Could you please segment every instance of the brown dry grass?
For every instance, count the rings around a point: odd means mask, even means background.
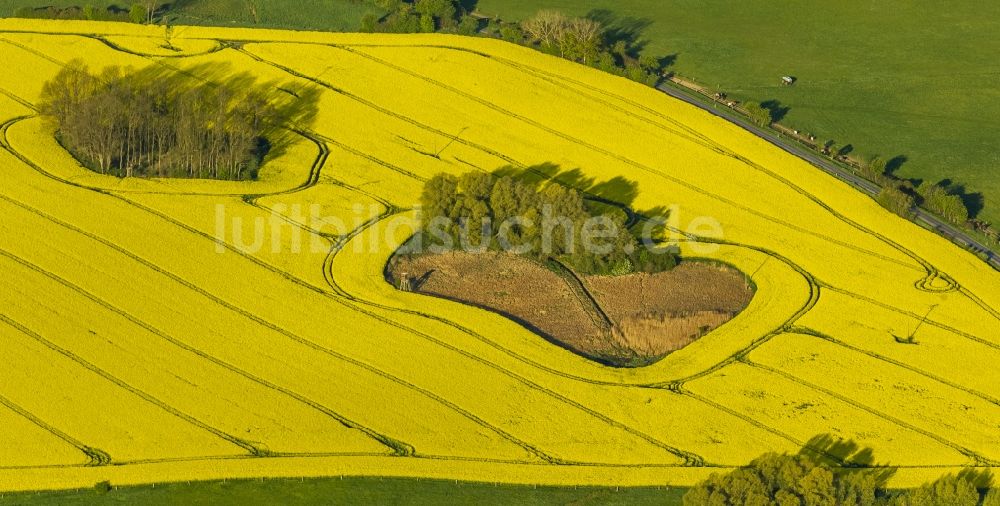
[[[615,365],[628,366],[646,365],[690,343],[729,320],[748,305],[753,293],[743,274],[733,269],[712,264],[693,262],[683,263],[672,271],[658,274],[638,274],[616,277],[589,277],[584,280],[585,286],[614,324],[611,333],[597,325],[567,282],[540,264],[522,257],[496,253],[474,254],[456,252],[444,254],[394,258],[388,269],[390,281],[397,280],[406,272],[414,282],[414,291],[462,302],[497,312],[517,321],[549,340],[585,356]]]
[[[408,273],[416,282],[415,291],[467,303],[503,314],[516,320],[547,338],[579,352],[598,346],[606,339],[594,324],[577,298],[560,277],[536,263],[521,257],[495,253],[472,254],[453,252],[437,255],[426,255],[409,258],[396,258],[390,268],[391,277],[399,280],[402,273]]]

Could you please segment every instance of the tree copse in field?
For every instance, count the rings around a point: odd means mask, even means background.
[[[82,62],[74,61],[43,87],[43,111],[56,121],[61,142],[85,165],[101,173],[122,177],[144,176],[239,180],[254,179],[264,156],[278,137],[288,115],[287,100],[281,100],[263,87],[250,85],[243,89],[239,79],[232,80],[230,85],[208,84],[158,69],[140,72],[118,67],[105,68],[100,74],[93,74]]]
[[[772,113],[760,104],[755,102],[747,102],[742,106],[744,110],[753,122],[761,126],[769,126],[773,121]],[[837,152],[835,151],[831,148],[831,152]]]
[[[969,219],[969,211],[961,196],[949,192],[948,189],[938,184],[934,184],[929,182],[925,182],[915,189],[921,199],[921,204],[933,212],[954,223],[960,225],[966,223]]]
[[[417,0],[413,1],[393,0],[375,0],[373,5],[390,13],[382,19],[373,13],[366,14],[361,20],[361,31],[366,32],[411,33],[423,32],[427,33],[439,30],[448,31],[454,31],[471,35],[474,30],[470,28],[466,20],[476,20],[467,15],[460,2],[453,0]]]
[[[803,452],[795,455],[768,454],[755,459],[749,466],[740,468],[723,475],[716,474],[692,488],[683,498],[686,506],[875,506],[976,506],[981,504],[981,495],[977,487],[982,477],[972,473],[944,476],[933,482],[911,490],[895,491],[887,489],[885,481],[891,473],[885,469],[865,469],[847,470],[831,466],[826,462]],[[1000,494],[991,490],[982,501],[983,505],[1000,504]]]
[[[657,272],[672,269],[678,261],[676,253],[664,248],[645,247],[653,241],[651,237],[635,237],[626,225],[623,213],[594,214],[588,207],[588,203],[578,191],[553,184],[537,187],[512,177],[473,172],[457,177],[440,173],[426,183],[420,200],[427,225],[424,236],[432,245],[477,250],[510,251],[533,256],[538,259],[557,258],[584,274],[626,274],[636,271]]]
[[[547,52],[556,53],[561,57],[596,67],[606,72],[621,75],[652,86],[659,80],[660,63],[658,59],[649,55],[639,55],[639,48],[625,40],[609,40],[608,29],[600,20],[590,17],[569,17],[557,10],[542,10],[532,17],[523,21],[520,26],[529,43],[538,44],[539,48]]]
[[[907,191],[905,187],[898,184],[890,184],[882,188],[876,197],[876,201],[881,205],[894,213],[907,218],[912,216],[916,201],[913,195]]]

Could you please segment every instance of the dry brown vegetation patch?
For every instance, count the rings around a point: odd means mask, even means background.
[[[388,268],[387,278],[397,286],[405,273],[415,292],[446,298],[500,313],[520,323],[552,342],[594,360],[617,366],[645,366],[687,345],[731,319],[748,305],[753,295],[753,289],[742,273],[730,267],[703,262],[689,261],[668,272],[653,274],[640,273],[623,276],[595,276],[580,278],[556,266],[546,266],[527,258],[500,253],[450,253],[393,258]]]

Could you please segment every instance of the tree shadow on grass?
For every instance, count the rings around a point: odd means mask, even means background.
[[[629,55],[636,59],[649,42],[641,38],[643,33],[653,23],[652,19],[621,16],[608,9],[594,9],[587,13],[585,17],[601,24],[605,30],[604,35],[605,41],[610,48],[619,42],[625,42]]]
[[[772,99],[760,103],[761,107],[769,111],[773,122],[779,122],[784,119],[790,110],[789,106],[784,106],[777,99]]]
[[[457,2],[461,10],[465,12],[470,13],[474,11],[478,5],[478,0],[460,0]]]
[[[893,175],[908,161],[908,157],[904,155],[899,155],[892,158],[886,162],[885,170],[884,173],[888,175]]]
[[[976,219],[985,206],[985,196],[980,192],[970,193],[964,184],[957,183],[950,179],[944,179],[938,183],[948,194],[959,196],[968,211],[970,219]]]

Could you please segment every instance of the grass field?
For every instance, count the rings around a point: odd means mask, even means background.
[[[684,489],[661,487],[610,488],[517,486],[423,480],[380,478],[245,481],[239,481],[160,485],[118,489],[102,493],[95,490],[64,492],[13,494],[0,498],[0,505],[37,506],[59,505],[76,506],[98,506],[118,504],[141,504],[149,506],[185,504],[190,506],[265,504],[280,504],[290,506],[325,504],[386,504],[420,506],[434,506],[442,504],[514,504],[526,506],[563,505],[571,504],[632,505],[654,504],[660,506],[680,505]]]
[[[164,57],[154,50],[163,30],[129,24],[0,20],[0,170],[0,273],[10,281],[0,291],[0,350],[10,363],[0,370],[0,418],[9,429],[0,438],[0,491],[83,489],[108,479],[116,486],[199,480],[357,476],[460,480],[546,486],[685,486],[770,451],[796,451],[805,445],[836,460],[842,447],[863,448],[894,470],[893,486],[911,486],[961,468],[995,469],[1000,463],[997,365],[1000,361],[1000,274],[944,239],[888,212],[846,185],[727,122],[635,83],[501,41],[440,35],[359,35],[184,26],[176,41],[183,51]],[[389,256],[414,233],[415,203],[425,180],[441,172],[491,171],[504,166],[562,168],[550,182],[596,191],[616,176],[635,189],[618,200],[639,210],[671,205],[672,238],[684,255],[723,262],[747,273],[758,290],[747,308],[726,324],[652,366],[625,370],[602,366],[559,348],[495,313],[395,289],[382,278]],[[36,113],[43,84],[75,56],[102,65],[166,66],[203,79],[244,71],[297,97],[316,89],[318,113],[311,123],[295,125],[296,143],[267,160],[259,182],[116,179],[87,172],[54,141],[54,127]],[[318,203],[328,220],[310,221],[293,210]],[[835,446],[817,444],[817,434],[846,442]],[[330,227],[341,216],[348,227]]]
[[[252,10],[247,0],[183,0],[176,2],[170,13],[171,23],[187,25],[250,26],[307,30],[356,31],[363,16],[369,12],[381,15],[385,13],[370,2],[347,0],[297,0],[293,8],[284,0],[254,0]],[[132,3],[128,0],[116,1],[47,0],[41,2],[37,0],[0,0],[0,17],[9,16],[22,7],[40,7],[44,6],[65,7],[92,5],[98,8],[105,8],[110,5],[126,7]]]
[[[855,154],[907,157],[897,175],[936,182],[948,178],[986,196],[986,204],[980,217],[1000,224],[1000,161],[993,134],[1000,126],[1000,89],[995,84],[1000,71],[995,55],[1000,53],[1000,40],[995,36],[1000,18],[1000,4],[964,0],[949,3],[947,9],[930,8],[924,4],[900,1],[878,2],[859,0],[794,4],[756,0],[746,2],[671,0],[479,0],[478,10],[510,20],[528,17],[541,8],[555,8],[579,16],[604,9],[624,28],[636,34],[655,55],[676,55],[673,70],[740,99],[777,102],[780,109],[788,108],[781,123],[855,148]],[[799,79],[793,87],[781,86],[780,77],[788,74]]]

